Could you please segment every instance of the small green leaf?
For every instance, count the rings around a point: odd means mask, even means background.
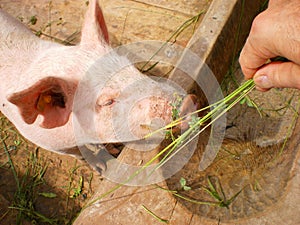
[[[180,180],[180,184],[182,189],[185,191],[191,190],[191,187],[187,186],[186,183],[187,183],[185,179],[186,178],[181,177]]]
[[[246,103],[248,107],[254,107],[253,102],[247,95],[245,98],[246,99]]]
[[[37,17],[35,16],[31,16],[30,21],[29,19],[29,23],[32,25],[35,25],[37,21]]]
[[[186,181],[185,178],[181,177],[180,180],[181,187],[184,187],[186,185]]]
[[[240,102],[241,106],[242,105],[246,102],[246,98],[243,98]]]
[[[19,140],[14,140],[14,144],[17,146],[19,146],[21,143],[21,141]]]
[[[183,186],[183,190],[186,191],[191,190],[191,187],[187,186]]]
[[[73,195],[70,196],[70,198],[75,198],[79,196],[82,192],[83,184],[83,178],[84,177],[80,176],[80,181],[79,179],[78,187],[73,189],[74,191]]]
[[[48,192],[40,192],[42,193],[37,193],[40,195],[47,198],[54,198],[58,196],[54,193]]]

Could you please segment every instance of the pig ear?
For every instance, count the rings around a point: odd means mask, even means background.
[[[41,80],[37,82],[32,86],[22,91],[13,94],[8,97],[8,101],[16,105],[18,108],[22,118],[27,124],[33,124],[39,115],[43,115],[44,119],[40,126],[48,129],[62,126],[66,124],[69,119],[70,114],[72,110],[72,101],[69,96],[74,96],[74,94],[76,87],[74,83],[57,78],[52,77],[48,77]]]
[[[103,14],[97,0],[91,0],[89,3],[89,7],[86,13],[81,36],[81,44],[93,44],[101,42],[103,43],[104,41],[107,43],[109,42],[109,38],[107,29]]]

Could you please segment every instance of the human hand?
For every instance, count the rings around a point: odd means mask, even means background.
[[[294,0],[286,1],[284,0],[270,0],[268,8],[254,19],[250,33],[245,45],[242,50],[239,61],[243,72],[246,79],[253,78],[258,89],[262,91],[266,91],[273,87],[290,87],[300,89],[300,6],[300,0]],[[289,60],[288,62],[274,62],[266,63],[271,59],[278,56],[282,56]]]

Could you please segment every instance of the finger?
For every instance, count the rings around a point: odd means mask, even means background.
[[[272,36],[269,35],[274,33],[274,28],[270,24],[270,20],[267,12],[263,12],[258,15],[253,21],[251,28],[250,33],[242,50],[240,56],[239,60],[241,67],[246,79],[251,79],[258,69],[266,63],[269,59],[278,55],[277,50],[276,52],[276,47],[273,43]]]
[[[274,87],[284,87],[295,88],[300,89],[300,66],[292,62],[274,62],[266,65],[257,71],[254,77],[254,80],[256,84],[259,89],[264,91]]]
[[[265,64],[269,58],[270,57],[263,57],[261,53],[260,55],[253,46],[252,48],[252,43],[250,39],[248,38],[242,50],[239,58],[239,62],[243,73],[246,79],[251,79],[258,69],[259,68]]]

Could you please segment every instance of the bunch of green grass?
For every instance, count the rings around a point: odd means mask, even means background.
[[[172,122],[164,127],[151,133],[144,137],[148,138],[158,132],[167,131],[181,124],[187,117],[193,118],[189,124],[189,128],[181,135],[176,138],[173,138],[171,143],[161,151],[152,159],[149,162],[151,161],[151,163],[163,155],[164,156],[156,168],[160,167],[168,161],[174,155],[206,129],[210,126],[238,103],[245,99],[250,92],[255,88],[254,80],[248,80],[239,87],[234,91],[223,99],[217,102],[206,107],[200,109],[185,116],[177,119]],[[207,109],[212,109],[202,117],[197,117],[199,112],[209,110]]]
[[[11,168],[17,187],[14,197],[13,205],[9,207],[9,209],[18,211],[16,218],[16,224],[22,224],[23,219],[26,219],[35,223],[40,222],[50,224],[58,224],[56,219],[49,218],[42,214],[38,212],[35,208],[35,204],[38,194],[42,195],[49,198],[52,193],[37,193],[37,187],[45,183],[43,178],[46,171],[47,167],[46,165],[42,165],[37,155],[37,149],[32,153],[30,153],[27,163],[25,166],[26,167],[24,175],[21,177],[19,177],[17,171],[9,153],[9,150],[4,139],[2,139],[2,143],[6,154],[8,159],[8,162]]]

